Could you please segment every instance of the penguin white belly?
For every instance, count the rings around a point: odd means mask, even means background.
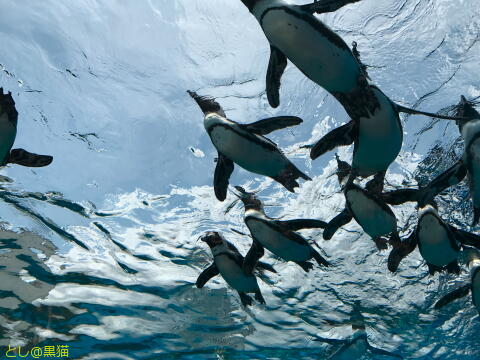
[[[438,219],[433,215],[426,214],[422,217],[418,225],[418,230],[417,237],[420,245],[419,248],[421,254],[427,263],[440,267],[446,266],[457,259],[458,255],[458,250],[453,249],[450,242],[449,235],[445,227],[441,225]]]
[[[332,32],[325,25],[318,23],[324,32],[318,30],[311,24],[318,21],[315,17],[303,11],[293,10],[295,15],[280,8],[270,10],[263,16],[262,27],[267,38],[272,45],[277,48],[309,78],[330,92],[349,92],[357,86],[357,81],[360,74],[360,68],[350,49],[338,47],[329,36],[325,36],[325,32]]]
[[[0,165],[2,165],[6,157],[9,153],[12,146],[15,140],[16,134],[16,127],[9,121],[8,116],[5,111],[0,117]]]
[[[238,291],[243,292],[254,292],[258,289],[258,285],[255,277],[253,276],[247,277],[243,271],[243,269],[236,264],[233,260],[226,255],[222,254],[215,257],[215,264],[220,273],[226,282],[233,288]]]
[[[251,233],[262,245],[264,247],[276,255],[287,261],[305,261],[311,258],[310,246],[303,245],[289,239],[280,233],[272,229],[266,224],[263,222],[258,220],[250,219],[246,223]]]
[[[367,352],[368,348],[368,343],[366,337],[358,337],[351,342],[348,346],[343,348],[337,353],[332,357],[332,360],[347,360],[360,359]]]
[[[396,230],[396,218],[384,209],[375,201],[369,198],[362,192],[358,190],[349,190],[345,195],[352,213],[355,219],[365,232],[373,238],[391,233]]]
[[[382,93],[374,89],[376,96],[380,104],[380,108],[376,109],[375,113],[367,118],[360,118],[359,123],[358,137],[356,141],[352,164],[352,167],[357,171],[360,176],[367,177],[381,171],[385,171],[398,155],[401,149],[403,138],[403,134],[401,126],[399,122],[398,115],[388,98]]]
[[[264,139],[257,137],[256,141],[242,136],[228,127],[222,126],[214,126],[210,132],[211,140],[218,151],[226,156],[241,167],[251,172],[272,177],[278,176],[286,167],[290,163],[278,149],[273,151],[262,146],[262,142],[266,144]]]

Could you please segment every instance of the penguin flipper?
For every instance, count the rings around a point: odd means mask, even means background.
[[[441,298],[434,306],[434,308],[438,310],[439,309],[448,304],[460,298],[464,297],[468,295],[471,289],[470,283],[465,285],[449,293]]]
[[[429,200],[449,187],[457,184],[464,179],[467,174],[467,168],[464,164],[462,160],[458,160],[454,165],[431,181],[422,191],[423,193],[419,203],[421,206],[427,203]]]
[[[458,241],[464,245],[476,247],[476,248],[480,249],[480,235],[479,235],[465,231],[456,228],[456,227],[449,225],[450,230],[455,234],[455,236],[458,240]]]
[[[201,273],[198,278],[196,282],[197,289],[198,288],[202,288],[210,279],[219,274],[219,270],[217,268],[215,264],[212,264]]]
[[[277,130],[301,124],[303,121],[301,118],[293,116],[279,116],[263,119],[258,121],[247,125],[242,125],[245,129],[253,133],[260,135],[265,135]]]
[[[342,211],[342,212],[332,219],[327,225],[323,233],[323,236],[324,240],[330,240],[338,229],[344,225],[348,224],[353,218],[353,216],[351,212],[346,208]]]
[[[214,178],[214,189],[216,197],[219,201],[223,201],[226,199],[228,186],[229,184],[229,179],[234,169],[234,162],[222,154],[218,152],[217,164],[215,169]]]
[[[53,157],[48,155],[40,155],[29,152],[23,149],[12,149],[7,160],[7,163],[12,163],[17,164],[28,167],[43,167],[49,165],[53,161]]]
[[[344,146],[352,144],[356,135],[356,124],[352,121],[349,122],[335,129],[328,133],[315,143],[310,152],[310,156],[312,160],[317,158],[327,152],[339,146]]]
[[[377,355],[393,357],[401,359],[403,359],[403,357],[399,355],[392,353],[382,349],[376,348],[368,344],[368,348],[373,354],[377,354]]]
[[[395,272],[398,268],[400,262],[416,248],[417,244],[417,239],[415,231],[405,240],[398,242],[392,242],[393,248],[389,255],[388,260],[388,268],[391,272]]]
[[[266,80],[266,91],[268,100],[270,105],[274,108],[278,107],[280,102],[279,97],[279,90],[280,86],[281,78],[285,69],[287,65],[287,57],[278,49],[276,47],[270,46],[270,57],[267,71]]]
[[[313,3],[299,6],[304,10],[312,14],[316,13],[319,14],[330,12],[333,12],[348,4],[355,3],[362,0],[317,0]]]
[[[274,223],[281,227],[282,227],[291,231],[295,231],[303,229],[319,228],[324,229],[327,225],[327,223],[323,221],[314,219],[293,219],[295,220],[290,220],[282,221],[278,220],[274,221]]]
[[[246,275],[253,275],[253,271],[255,268],[257,264],[259,259],[264,255],[264,249],[262,245],[255,240],[254,240],[250,249],[245,257],[243,265],[243,270]]]
[[[391,205],[398,205],[402,204],[406,202],[415,202],[419,201],[420,191],[419,189],[399,189],[384,193],[381,195],[384,202]]]

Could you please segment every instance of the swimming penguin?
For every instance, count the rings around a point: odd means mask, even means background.
[[[353,309],[350,318],[352,329],[354,333],[351,339],[346,340],[317,337],[315,341],[325,342],[334,345],[339,344],[343,344],[339,349],[328,358],[330,360],[349,360],[362,358],[365,354],[370,353],[374,355],[387,356],[403,359],[403,357],[401,356],[373,346],[369,343],[366,330],[365,319],[363,315],[360,311],[360,302],[356,301],[353,306]]]
[[[431,275],[446,270],[450,273],[460,274],[460,270],[457,259],[461,248],[465,245],[480,248],[480,236],[456,228],[444,222],[439,216],[437,206],[432,199],[428,204],[419,208],[419,216],[418,223],[415,229],[409,237],[400,243],[396,243],[388,258],[388,267],[390,271],[395,272],[398,268],[400,261],[415,249],[418,244],[421,256],[426,261]]]
[[[16,137],[17,129],[18,113],[15,107],[15,103],[10,91],[7,95],[3,93],[3,88],[0,88],[0,166],[4,166],[10,163],[18,164],[23,166],[32,167],[41,167],[49,165],[53,159],[51,156],[34,154],[22,149],[12,149]]]
[[[464,151],[461,159],[456,162],[453,166],[433,180],[426,187],[416,190],[405,191],[403,194],[394,192],[389,196],[398,201],[418,201],[422,203],[433,197],[449,187],[457,184],[467,177],[470,183],[470,191],[473,202],[473,206],[474,210],[472,226],[476,225],[480,218],[480,115],[474,108],[472,103],[466,100],[465,96],[461,96],[460,102],[456,107],[456,115],[465,119],[463,120],[458,120],[457,124],[464,141]]]
[[[348,163],[341,161],[337,155],[336,158],[339,170],[338,172],[339,182],[343,185],[345,179],[349,178],[343,188],[346,202],[346,206],[344,210],[330,221],[324,231],[323,236],[325,240],[330,240],[338,229],[342,226],[347,224],[354,218],[362,228],[374,241],[378,249],[382,250],[387,248],[387,242],[383,237],[390,234],[390,238],[389,242],[393,244],[400,241],[397,229],[397,221],[395,216],[390,207],[386,204],[378,193],[383,186],[383,179],[374,178],[366,186],[367,190],[363,189],[354,183],[352,177],[348,175],[351,171],[351,167]],[[381,185],[378,185],[379,181]]]
[[[255,16],[270,44],[270,57],[266,80],[266,90],[269,103],[273,107],[277,107],[279,103],[279,95],[280,81],[287,64],[287,58],[310,79],[331,93],[349,93],[358,87],[359,78],[364,77],[361,66],[346,43],[334,32],[317,18],[313,15],[335,11],[348,4],[357,2],[360,0],[322,0],[309,4],[300,6],[289,4],[283,0],[242,0],[251,13]]]
[[[231,287],[237,291],[244,306],[252,305],[252,299],[246,293],[254,293],[257,301],[262,304],[266,304],[258,286],[257,281],[252,269],[249,273],[244,273],[244,258],[232,243],[228,242],[220,233],[211,231],[207,233],[200,239],[207,243],[211,250],[214,258],[214,263],[201,273],[196,282],[196,287],[201,288],[213,277],[220,274]],[[276,271],[272,266],[259,261],[256,265],[257,268],[276,273]]]
[[[294,231],[310,228],[324,228],[327,224],[321,220],[309,219],[281,220],[273,219],[265,215],[261,201],[252,193],[246,192],[240,185],[234,188],[241,193],[238,195],[245,207],[245,213],[244,220],[250,232],[253,239],[252,247],[250,249],[245,258],[245,272],[249,273],[256,263],[264,254],[264,248],[286,261],[291,261],[296,263],[306,272],[313,268],[313,264],[307,260],[315,259],[319,265],[329,266],[328,261],[321,256],[301,235]]]
[[[471,273],[471,283],[463,286],[446,295],[439,300],[435,305],[435,309],[439,309],[443,307],[453,301],[462,297],[464,297],[470,293],[471,293],[473,303],[477,310],[480,315],[480,257],[477,252],[473,257],[474,258],[470,261]]]
[[[312,179],[303,173],[291,162],[285,156],[272,141],[263,136],[275,130],[300,124],[302,120],[298,117],[286,116],[267,118],[250,124],[240,124],[234,121],[227,119],[224,112],[218,103],[211,98],[198,96],[195,92],[188,92],[197,103],[205,114],[204,125],[218,153],[218,157],[214,177],[214,188],[217,199],[223,201],[226,197],[230,176],[234,168],[234,163],[251,172],[273,178],[291,192],[294,192],[294,188],[299,186],[297,179],[311,180]]]
[[[463,115],[453,117],[407,109],[393,102],[377,87],[373,85],[368,85],[365,91],[370,94],[366,97],[373,99],[369,102],[377,104],[362,112],[363,105],[357,103],[350,111],[346,108],[350,114],[357,113],[350,122],[331,131],[311,146],[310,155],[312,160],[337,147],[354,144],[351,177],[368,177],[374,174],[383,178],[390,164],[394,162],[401,149],[403,141],[403,130],[399,115],[400,111],[426,115],[449,120],[465,119]]]

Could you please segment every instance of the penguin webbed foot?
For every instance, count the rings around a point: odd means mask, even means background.
[[[243,292],[238,292],[239,296],[240,296],[241,302],[244,307],[251,306],[253,304],[253,300],[250,296]]]
[[[373,240],[376,246],[379,251],[386,250],[388,249],[388,240],[383,237],[375,237],[377,238],[373,238]]]
[[[393,234],[390,240],[390,244],[394,247],[393,248],[389,255],[388,260],[388,269],[392,272],[396,272],[398,268],[401,261],[416,248],[417,244],[415,236],[415,231],[405,241],[401,241],[398,234]]]
[[[255,293],[255,300],[256,300],[261,304],[266,304],[265,300],[260,290],[257,290]]]
[[[449,274],[454,274],[459,275],[461,271],[461,270],[457,261],[455,261],[447,265],[446,269]]]

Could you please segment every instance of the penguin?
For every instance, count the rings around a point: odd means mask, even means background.
[[[403,129],[399,115],[400,111],[431,116],[448,120],[464,121],[469,118],[462,115],[450,116],[423,112],[402,107],[392,101],[377,87],[369,84],[364,92],[368,94],[367,98],[371,98],[370,103],[375,104],[362,112],[363,104],[355,104],[350,110],[346,107],[347,112],[355,114],[351,121],[329,132],[314,144],[305,146],[310,149],[310,156],[313,161],[325,153],[338,147],[354,144],[351,176],[355,178],[359,176],[364,178],[374,175],[384,177],[388,168],[396,159],[401,149],[403,141]]]
[[[394,244],[400,242],[398,233],[396,216],[387,204],[386,204],[378,193],[383,186],[383,179],[377,178],[372,179],[366,186],[366,190],[355,184],[349,173],[351,173],[351,166],[347,163],[339,159],[338,154],[336,157],[339,171],[337,173],[341,185],[347,177],[348,179],[343,188],[346,204],[345,209],[328,223],[323,233],[324,240],[330,240],[338,229],[342,226],[347,224],[354,218],[362,228],[374,241],[379,250],[387,249],[387,242],[383,237],[390,234],[389,243]]]
[[[258,286],[256,277],[253,272],[253,267],[251,272],[247,273],[244,272],[244,258],[233,244],[229,242],[219,233],[215,231],[209,231],[200,239],[207,243],[210,248],[214,258],[214,262],[200,274],[196,282],[197,288],[202,288],[213,277],[220,274],[229,285],[238,292],[243,306],[247,306],[252,305],[252,298],[246,293],[254,293],[257,301],[262,304],[266,303]],[[259,261],[256,265],[257,268],[276,273],[276,270],[270,265]]]
[[[450,273],[460,274],[460,270],[457,259],[460,251],[464,245],[480,248],[480,236],[459,229],[443,221],[439,215],[436,203],[432,199],[427,205],[419,206],[418,213],[419,217],[417,226],[409,237],[400,243],[396,244],[390,254],[388,260],[388,267],[390,271],[395,272],[398,268],[400,261],[410,253],[418,246],[421,255],[427,264],[430,275],[446,270]]]
[[[280,183],[290,192],[294,192],[294,188],[299,186],[297,179],[311,180],[312,179],[303,173],[278,149],[277,145],[267,138],[263,136],[275,130],[300,124],[302,120],[298,117],[286,116],[268,118],[249,124],[240,124],[227,118],[223,110],[217,102],[210,98],[199,96],[195,92],[189,91],[190,96],[195,100],[205,115],[204,126],[218,152],[217,163],[214,176],[214,189],[216,197],[220,201],[225,200],[230,176],[234,168],[234,163],[251,172],[269,177]]]
[[[470,192],[473,202],[474,213],[472,226],[476,225],[480,218],[480,115],[469,101],[462,95],[460,101],[454,108],[456,115],[460,119],[456,121],[464,141],[464,151],[461,158],[456,163],[443,173],[438,176],[425,186],[417,189],[400,189],[385,193],[383,198],[390,204],[397,205],[406,202],[418,202],[420,206],[424,206],[437,195],[449,187],[457,184],[467,177],[470,184]]]
[[[279,106],[279,90],[282,76],[289,60],[308,78],[333,95],[345,108],[347,112],[354,120],[358,120],[358,112],[366,116],[377,108],[382,99],[376,99],[375,88],[371,84],[365,65],[361,62],[356,43],[353,43],[353,50],[345,43],[343,39],[317,18],[314,14],[321,14],[336,11],[346,5],[355,3],[362,0],[320,0],[304,5],[289,4],[286,0],[241,0],[259,23],[270,45],[270,56],[266,78],[266,91],[269,104],[275,108]],[[391,105],[399,112],[404,112],[412,114],[430,114],[392,103]],[[390,112],[388,108],[380,112]]]
[[[286,67],[288,59],[310,79],[329,92],[334,94],[339,93],[349,93],[358,86],[359,78],[363,77],[362,68],[347,44],[334,32],[322,22],[314,16],[315,12],[319,14],[335,11],[348,4],[357,2],[361,0],[322,0],[309,4],[300,6],[289,4],[283,0],[241,0],[259,23],[270,44],[270,56],[266,79],[266,90],[268,101],[272,107],[279,107],[279,91],[281,78]]]
[[[353,309],[350,318],[351,325],[354,332],[352,337],[348,340],[321,338],[323,337],[318,337],[314,340],[335,345],[338,344],[344,344],[328,358],[330,360],[349,360],[362,358],[365,354],[370,353],[374,355],[387,356],[402,359],[404,358],[397,354],[372,346],[369,342],[366,330],[365,319],[363,315],[360,311],[360,302],[356,301],[353,306]]]
[[[15,103],[12,96],[11,91],[4,95],[3,88],[0,88],[0,166],[4,166],[10,163],[30,167],[41,167],[49,165],[52,161],[53,157],[45,155],[39,155],[28,152],[23,149],[12,149],[16,136],[17,131],[18,113],[15,107]]]
[[[449,293],[440,299],[434,306],[435,309],[440,309],[451,302],[462,297],[464,297],[470,293],[472,297],[472,301],[477,310],[480,316],[480,257],[477,252],[473,257],[470,262],[471,274],[471,282]]]
[[[308,228],[323,228],[327,225],[324,221],[312,219],[278,220],[268,217],[264,212],[263,205],[259,199],[252,193],[245,191],[241,186],[235,186],[235,188],[241,195],[237,195],[244,204],[245,210],[244,221],[250,232],[253,239],[252,245],[245,258],[244,269],[246,273],[250,272],[257,262],[264,254],[264,248],[286,261],[291,261],[296,263],[306,272],[312,269],[313,265],[309,260],[313,258],[320,265],[328,267],[330,263],[325,259],[309,244],[307,240],[295,231]]]

